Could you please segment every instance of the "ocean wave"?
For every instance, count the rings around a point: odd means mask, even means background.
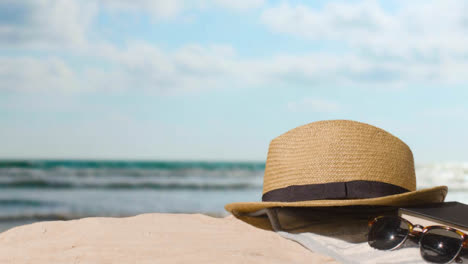
[[[262,162],[193,162],[171,161],[104,161],[82,160],[0,160],[0,168],[17,168],[40,169],[68,168],[75,169],[164,169],[168,170],[187,169],[218,170],[263,170],[266,165]]]
[[[246,170],[228,170],[208,171],[199,169],[181,170],[183,169],[173,170],[151,169],[152,170],[134,169],[71,169],[67,168],[43,170],[44,169],[36,169],[0,168],[0,178],[9,177],[78,177],[82,178],[93,177],[111,177],[115,176],[132,178],[151,177],[161,177],[184,178],[190,177],[217,178],[245,178],[263,176],[263,170],[254,171]]]
[[[0,188],[91,188],[122,189],[129,188],[170,189],[224,189],[261,188],[264,171],[264,163],[240,162],[175,162],[153,161],[39,161],[24,161],[0,161]],[[416,166],[417,184],[418,188],[424,188],[439,185],[448,185],[451,190],[468,190],[468,162],[443,162],[445,163],[421,164]]]
[[[0,199],[0,208],[11,207],[35,207],[48,206],[55,205],[55,203],[46,201],[33,200],[29,199]]]
[[[0,180],[3,178],[67,178],[73,177],[78,178],[95,178],[126,177],[130,179],[152,177],[161,177],[182,178],[186,179],[195,177],[204,178],[243,178],[262,177],[264,172],[262,168],[255,169],[247,168],[229,168],[223,167],[219,169],[187,168],[168,169],[164,168],[77,168],[64,167],[42,168],[29,168],[7,167],[0,167]]]
[[[29,180],[18,180],[7,182],[0,182],[0,188],[32,188],[36,189],[43,188],[66,189],[78,189],[82,188],[103,189],[153,189],[176,190],[184,189],[187,190],[225,190],[248,189],[252,189],[261,188],[261,185],[253,182],[231,182],[227,183],[217,182],[210,183],[210,182],[137,182],[83,182],[61,181],[56,180],[52,181],[41,179],[31,179]]]
[[[59,189],[74,188],[119,189],[135,189],[139,188],[152,189],[187,189],[218,190],[262,188],[263,166],[252,163],[211,163],[151,162],[89,162],[79,161],[67,162],[63,161],[31,162],[22,162],[2,162],[4,167],[0,166],[0,188],[55,188]]]

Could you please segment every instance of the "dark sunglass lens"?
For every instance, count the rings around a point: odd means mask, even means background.
[[[378,219],[371,227],[369,231],[368,238],[368,242],[370,246],[377,249],[386,250],[392,249],[399,245],[399,244],[403,242],[409,233],[409,227],[408,223],[404,221],[397,217],[383,217]]]
[[[446,263],[452,260],[457,254],[462,246],[463,241],[460,235],[455,232],[444,229],[432,229],[427,232],[421,237],[420,244],[421,255],[426,261],[436,263]]]

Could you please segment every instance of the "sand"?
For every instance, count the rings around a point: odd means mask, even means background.
[[[0,234],[0,263],[32,263],[36,264],[49,263],[68,263],[72,264],[85,263],[130,263],[134,264],[145,263],[288,263],[336,263],[334,259],[311,252],[295,242],[283,238],[273,232],[253,227],[231,216],[224,218],[216,218],[198,214],[144,214],[138,216],[123,218],[86,218],[78,220],[41,222],[13,228]]]

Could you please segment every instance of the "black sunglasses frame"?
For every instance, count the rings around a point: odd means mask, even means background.
[[[394,250],[402,246],[408,239],[408,238],[413,237],[418,238],[418,244],[421,249],[421,241],[424,235],[431,230],[437,229],[441,229],[458,234],[462,242],[456,254],[451,260],[445,263],[450,263],[458,258],[462,249],[464,248],[468,248],[468,235],[454,228],[446,226],[436,225],[428,226],[424,226],[416,224],[413,224],[407,220],[399,216],[379,216],[373,219],[368,222],[369,228],[380,219],[385,218],[397,218],[404,222],[408,225],[408,233],[405,237],[399,244],[392,248],[385,250]],[[419,231],[415,230],[415,228],[421,229]]]

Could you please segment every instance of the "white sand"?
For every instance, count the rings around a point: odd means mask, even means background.
[[[133,217],[123,218],[86,218],[78,220],[41,222],[14,228],[0,234],[0,263],[32,263],[36,264],[47,263],[64,263],[68,264],[89,263],[130,263],[134,264],[147,263],[290,263],[336,263],[333,259],[313,253],[296,243],[281,237],[273,232],[255,228],[231,216],[226,218],[215,218],[198,214],[193,215],[183,214],[145,214]]]

